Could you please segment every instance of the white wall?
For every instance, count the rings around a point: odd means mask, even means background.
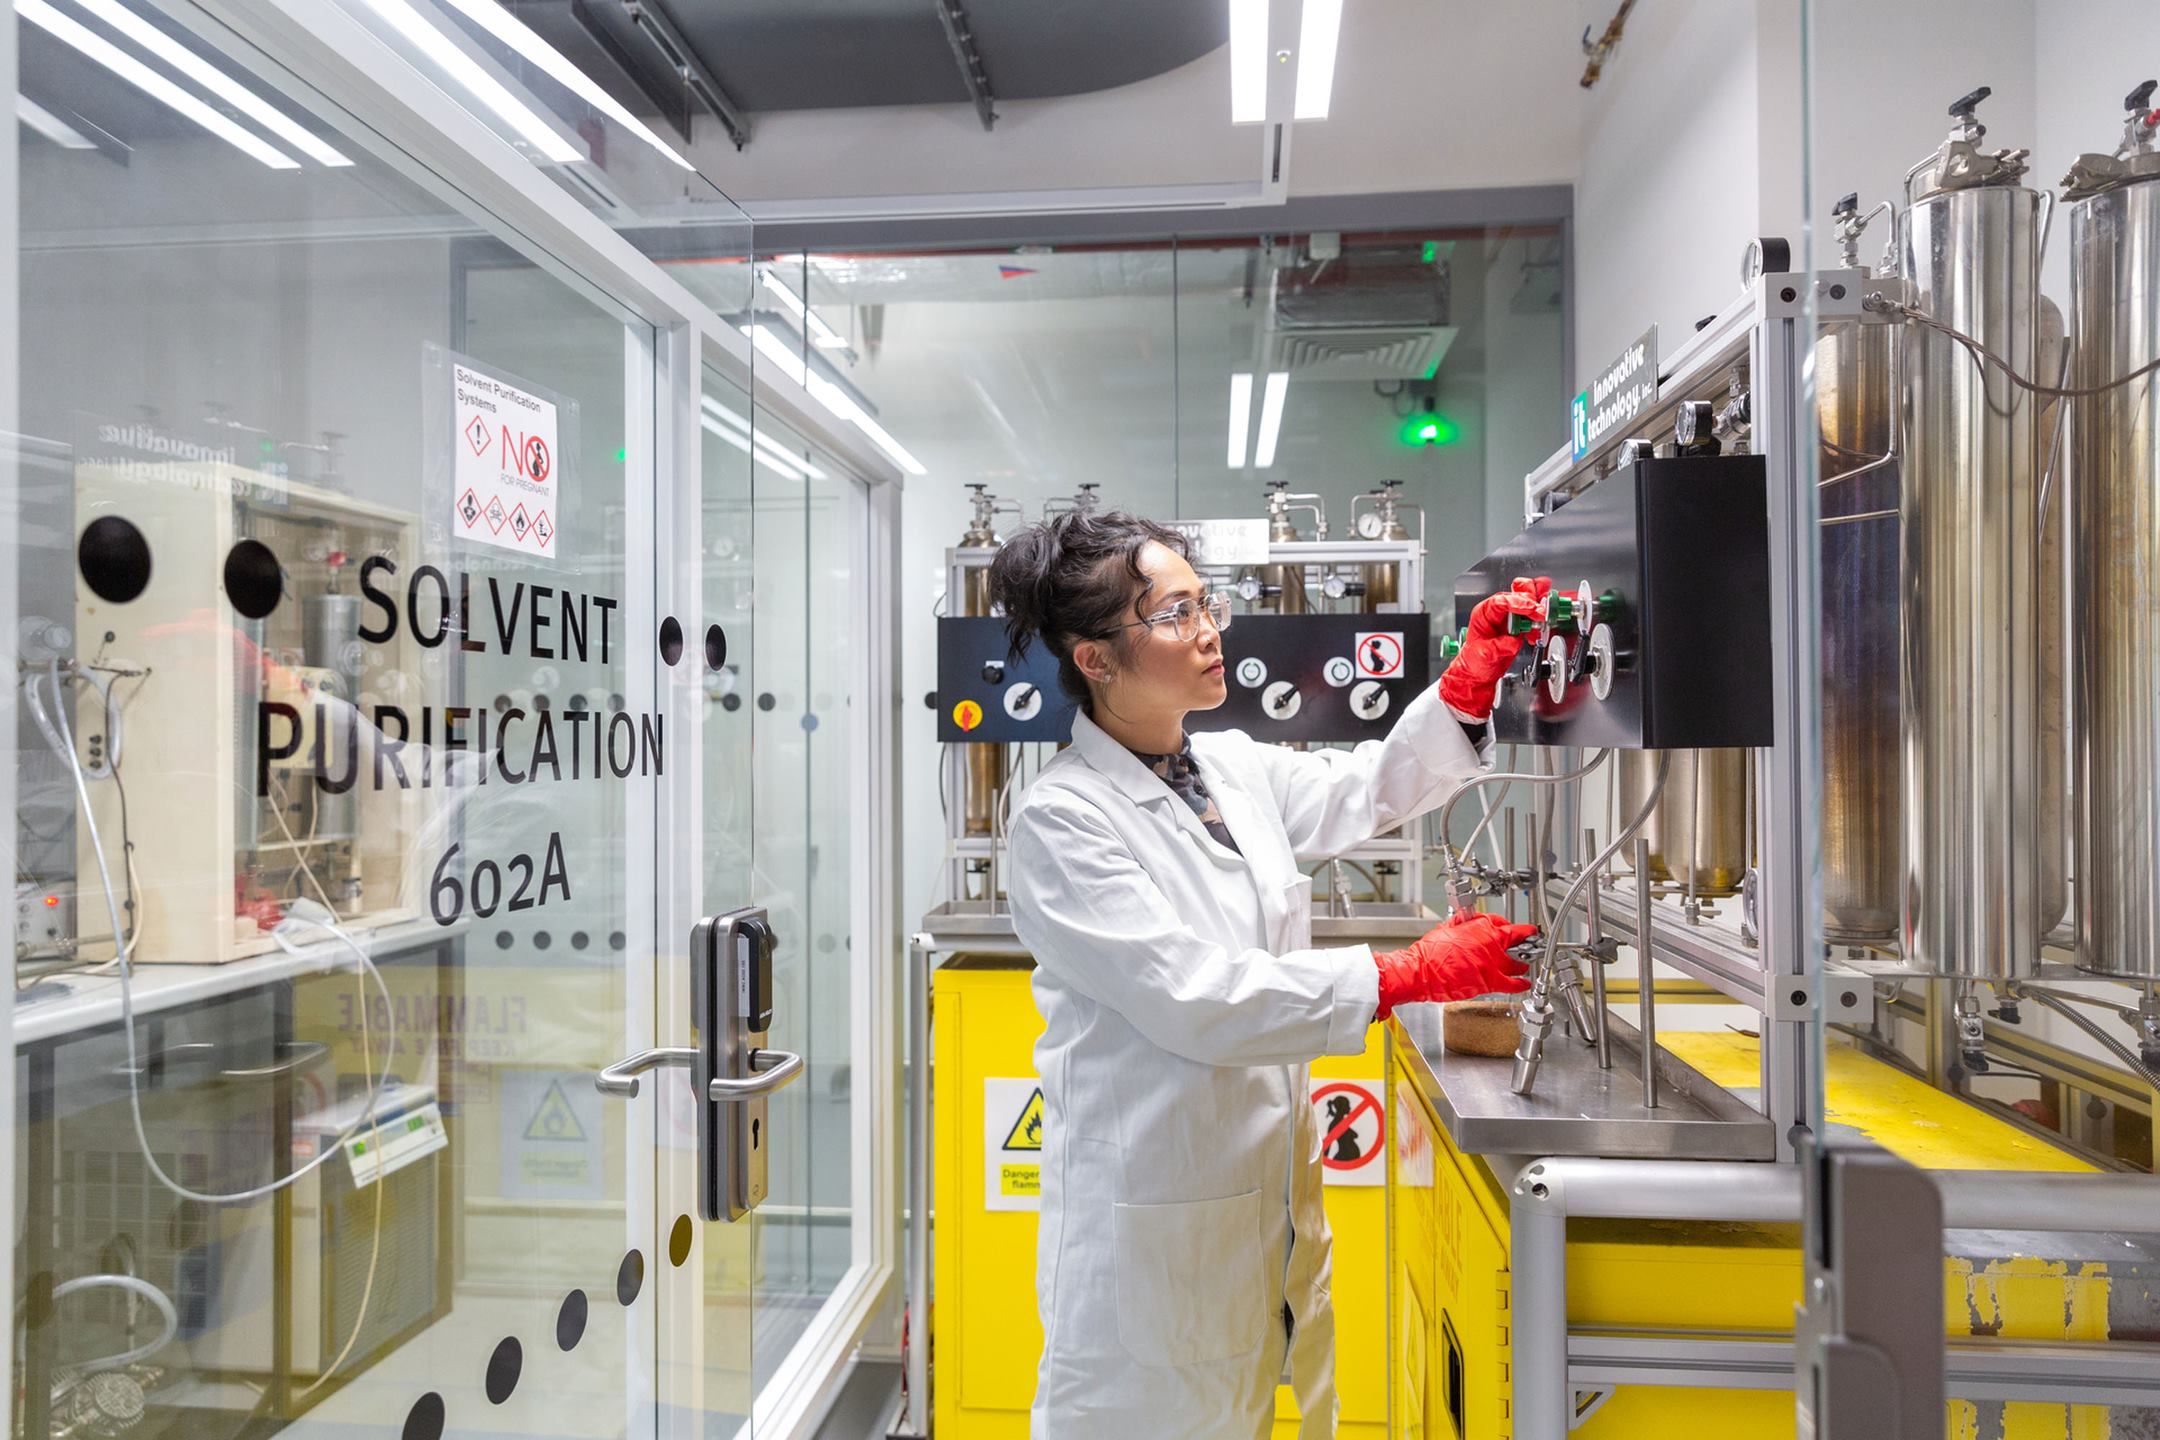
[[[1758,151],[1757,7],[1753,0],[1653,0],[1638,6],[1598,85],[1583,104],[1575,225],[1575,384],[1603,365],[1653,322],[1659,326],[1661,351],[1672,353],[1700,319],[1717,311],[1738,292],[1741,258],[1749,240],[1762,233]],[[1601,2],[1582,6],[1586,18],[1611,8]]]
[[[740,153],[702,123],[692,158],[731,198],[756,210],[789,200],[1254,183],[1262,171],[1262,131],[1230,125],[1227,46],[1166,74],[1114,90],[1053,100],[1000,102],[996,129],[985,135],[969,105],[756,115],[756,135]],[[1292,195],[1419,191],[1568,181],[1574,174],[1573,96],[1581,62],[1576,25],[1560,6],[1467,4],[1457,0],[1357,0],[1346,12],[1330,118],[1297,126],[1290,165]]]

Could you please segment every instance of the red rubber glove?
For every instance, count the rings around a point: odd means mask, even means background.
[[[1487,597],[1473,608],[1463,647],[1438,681],[1441,698],[1459,714],[1481,721],[1490,717],[1499,680],[1516,659],[1527,637],[1509,633],[1510,616],[1524,616],[1534,622],[1542,621],[1551,583],[1547,577],[1515,579],[1510,590]]]
[[[1520,993],[1529,989],[1528,966],[1508,955],[1508,948],[1538,934],[1535,926],[1509,923],[1497,916],[1475,912],[1443,922],[1404,950],[1375,954],[1379,972],[1379,1004],[1375,1020],[1386,1020],[1396,1006],[1407,1003],[1467,999],[1495,993]]]

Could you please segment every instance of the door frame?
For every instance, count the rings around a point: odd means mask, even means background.
[[[652,587],[625,597],[626,622],[652,630],[661,615],[698,616],[703,588],[701,385],[707,364],[751,395],[754,411],[784,423],[825,452],[851,482],[853,560],[867,600],[852,678],[856,703],[849,728],[849,783],[858,800],[851,829],[851,996],[852,1087],[851,1264],[811,1327],[755,1402],[753,1427],[761,1440],[798,1440],[817,1425],[865,1336],[896,1302],[900,1227],[900,929],[895,849],[898,548],[901,471],[855,427],[843,424],[772,366],[756,366],[752,344],[689,291],[334,4],[290,5],[283,0],[146,0],[280,93],[299,88],[353,143],[432,192],[452,191],[457,208],[567,284],[625,317],[626,462],[670,479],[641,497],[632,486],[630,523],[652,534]],[[687,1041],[687,1005],[662,1006],[660,966],[679,962],[701,901],[702,813],[693,669],[652,669],[627,677],[648,708],[667,715],[683,739],[674,773],[630,800],[628,822],[686,838],[655,890],[659,961],[630,974],[626,1041],[646,1046]],[[666,1371],[703,1367],[699,1327],[658,1326],[649,1309],[627,1339],[627,1432],[638,1440],[659,1440],[655,1384]],[[630,1241],[650,1256],[665,1252],[666,1227],[690,1195],[658,1141],[659,1124],[634,1135],[625,1195]],[[15,274],[20,239],[13,149],[0,162],[0,279]],[[0,1097],[13,1135],[12,999],[0,1003]],[[0,377],[17,366],[15,286],[0,296]],[[0,73],[15,81],[14,27],[0,41]],[[12,1166],[0,1165],[0,1201],[12,1201]],[[12,1295],[12,1254],[0,1250],[0,1279]],[[0,544],[8,541],[13,507],[0,516]],[[746,218],[741,226],[746,259],[754,236]],[[13,775],[0,780],[0,796],[13,800]]]

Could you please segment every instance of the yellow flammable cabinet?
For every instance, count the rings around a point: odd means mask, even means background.
[[[933,972],[934,1298],[931,1323],[935,1434],[939,1440],[1025,1440],[1042,1340],[1035,1289],[1038,1218],[1033,1203],[1041,1117],[1031,1050],[1044,1029],[1029,988],[1032,967],[1026,961],[958,959]],[[1378,1440],[1386,1434],[1386,1188],[1380,1184],[1330,1183],[1324,1202],[1333,1236],[1333,1293],[1341,1440]],[[1373,1180],[1383,1177],[1387,1145],[1378,1125],[1369,1125],[1359,1091],[1379,1098],[1383,1046],[1377,1026],[1366,1054],[1323,1061],[1312,1068],[1323,1114],[1330,1085],[1342,1085],[1357,1123],[1338,1122],[1362,1141],[1338,1180],[1365,1178],[1364,1154]],[[1286,1388],[1278,1394],[1276,1440],[1295,1440],[1297,1411]]]
[[[1501,1440],[1512,1435],[1508,1186],[1485,1158],[1458,1150],[1421,1087],[1408,1034],[1392,1024],[1387,1060],[1389,1233],[1389,1385],[1394,1440]],[[1577,1219],[1568,1223],[1567,1316],[1571,1330],[1713,1333],[1729,1339],[1790,1336],[1803,1275],[1797,1226]],[[1924,1168],[2075,1172],[2092,1168],[2002,1121],[1847,1046],[1829,1051],[1828,1118]],[[2109,1265],[2029,1254],[1953,1255],[1945,1260],[1946,1317],[1951,1335],[2100,1342],[2109,1338]],[[1791,1390],[1620,1386],[1592,1410],[1582,1399],[1572,1434],[1584,1440],[1685,1436],[1778,1440],[1796,1433]],[[2111,1433],[2106,1407],[2018,1402],[1985,1406],[1953,1399],[1944,1432],[1957,1440],[2102,1440]],[[1757,1041],[1739,1033],[1667,1032],[1661,1042],[1710,1080],[1732,1091],[1752,1088],[1759,1073]]]

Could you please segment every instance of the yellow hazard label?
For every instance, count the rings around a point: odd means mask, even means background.
[[[1044,1103],[1042,1089],[1036,1087],[1007,1135],[1001,1148],[1007,1151],[1041,1151],[1043,1146]]]
[[[1000,1193],[1005,1199],[1039,1199],[1041,1192],[1041,1168],[1039,1164],[1005,1164],[1000,1166]]]
[[[970,700],[963,700],[956,705],[952,713],[955,724],[964,732],[973,730],[983,722],[983,709],[977,702]]]

